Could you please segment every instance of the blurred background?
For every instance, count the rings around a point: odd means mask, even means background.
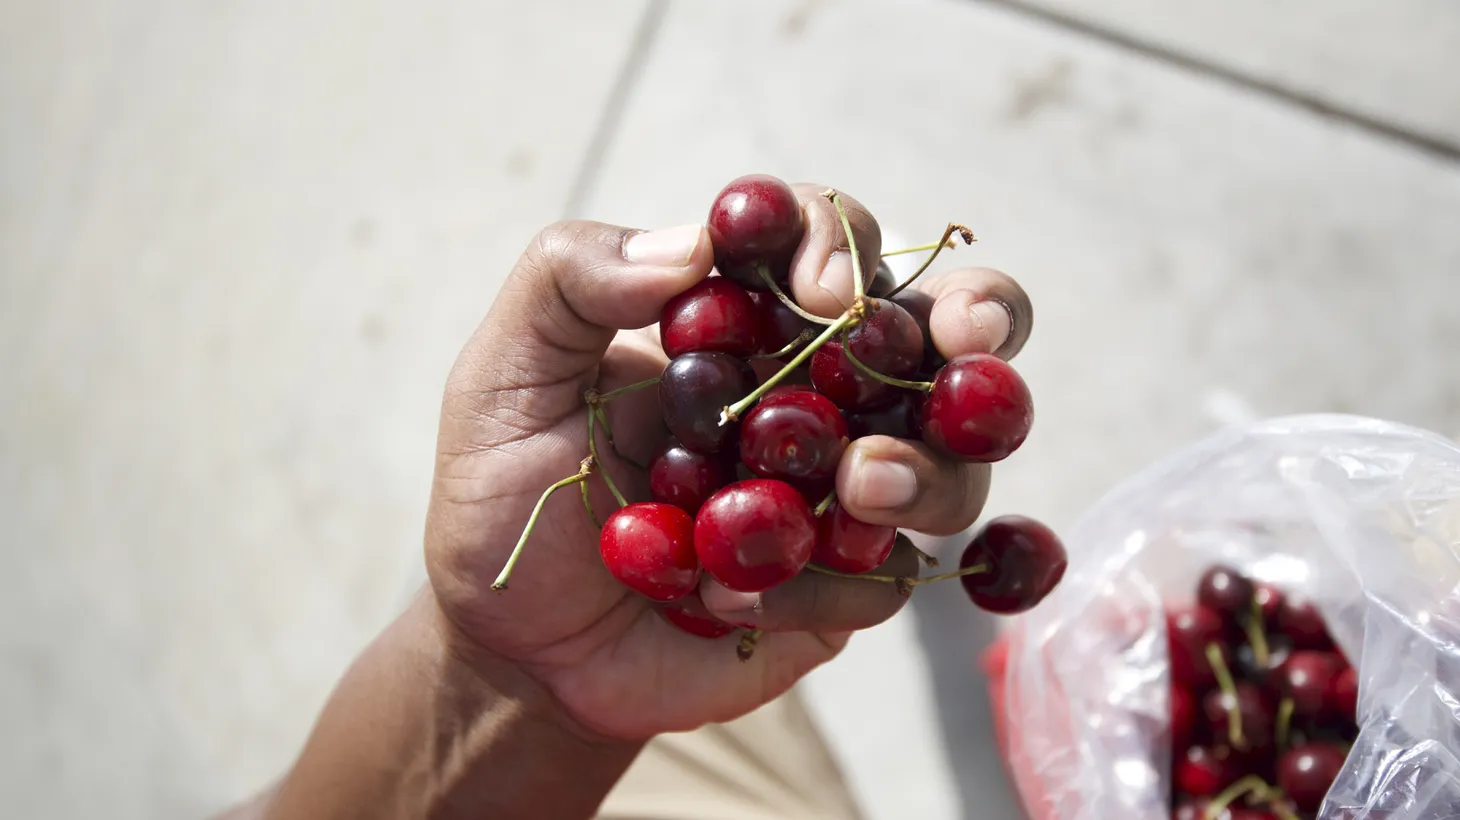
[[[999,468],[990,513],[1025,511],[1063,528],[1120,479],[1215,428],[1257,416],[1317,410],[1364,413],[1460,434],[1460,104],[1460,6],[1448,0],[740,0],[486,1],[0,0],[0,688],[0,793],[12,818],[188,818],[212,812],[269,782],[290,762],[340,671],[392,615],[417,571],[438,401],[446,370],[520,250],[543,223],[578,215],[649,229],[700,219],[723,182],[748,171],[837,185],[878,214],[891,247],[932,241],[949,219],[971,224],[982,241],[947,260],[1007,269],[1034,295],[1039,325],[1019,363],[1038,399],[1039,420],[1028,446]],[[847,656],[807,681],[808,698],[872,817],[1013,818],[995,754],[975,655],[995,629],[950,588],[921,591],[910,613],[854,641]]]

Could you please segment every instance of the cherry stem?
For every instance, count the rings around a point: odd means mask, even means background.
[[[599,456],[596,443],[596,424],[602,416],[603,412],[600,406],[595,404],[589,408],[588,417],[588,439],[590,458],[601,467],[599,471],[610,491],[621,507],[628,506],[628,502],[617,486],[609,472]],[[607,418],[602,418],[603,425],[607,428]],[[612,446],[611,432],[609,438]]]
[[[914,545],[908,544],[911,548],[918,556],[923,563],[930,568],[936,568],[940,565],[937,558]]]
[[[505,565],[491,586],[492,591],[505,590],[516,563],[519,559],[545,505],[549,497],[558,490],[571,484],[584,482],[590,475],[596,459],[591,455],[581,460],[578,474],[560,480],[549,487],[542,494],[531,513],[522,533],[509,556]]]
[[[861,301],[865,294],[865,288],[863,278],[863,272],[855,240],[848,216],[841,200],[840,194],[833,189],[829,189],[821,194],[830,200],[836,209],[847,239],[853,272],[854,300]]]
[[[599,406],[620,397],[655,385],[659,383],[661,377],[654,377],[603,393],[599,393],[596,389],[592,388],[584,392],[584,400],[591,406]]]
[[[1282,820],[1300,820],[1300,817],[1283,803],[1279,801],[1274,801],[1269,804],[1269,808]]]
[[[911,274],[907,279],[896,287],[885,297],[889,299],[907,287],[928,269],[944,247],[952,247],[956,246],[949,240],[956,231],[965,244],[971,245],[976,239],[972,231],[967,227],[957,223],[949,223],[944,232],[939,242],[931,246],[931,253],[918,269]]]
[[[1266,638],[1260,603],[1254,597],[1249,617],[1244,620],[1244,627],[1249,643],[1252,647],[1257,664],[1260,669],[1267,669],[1271,657],[1269,645]]]
[[[885,251],[881,253],[881,258],[912,253],[927,251],[938,248],[940,243],[928,243],[926,244],[890,251]],[[949,239],[945,239],[941,244],[950,249],[956,247],[956,243]]]
[[[1234,782],[1214,798],[1204,811],[1204,820],[1215,820],[1238,798],[1245,794],[1250,793],[1259,800],[1265,800],[1270,799],[1271,787],[1260,777],[1256,775],[1248,775]]]
[[[1216,643],[1206,646],[1206,657],[1217,679],[1220,691],[1232,700],[1228,709],[1228,732],[1230,741],[1235,748],[1242,749],[1246,746],[1235,683]]]
[[[596,528],[602,529],[602,523],[592,505],[587,482],[579,482],[578,485],[580,489],[582,501],[585,509],[590,519]]]
[[[979,564],[953,571],[922,577],[845,573],[815,564],[807,564],[806,569],[821,574],[837,577],[895,584],[903,595],[909,595],[913,587],[970,575],[988,572],[991,568],[985,564]]]
[[[933,382],[917,382],[900,379],[877,372],[859,360],[851,351],[851,345],[848,339],[848,330],[844,329],[841,336],[842,351],[849,361],[866,374],[876,380],[895,387],[924,392],[931,392],[933,388]]]
[[[736,649],[738,659],[743,662],[749,661],[752,657],[757,647],[763,631],[758,629],[754,629],[746,632],[740,639]]]
[[[827,510],[837,497],[834,489],[828,493],[828,495],[814,508],[813,513],[815,517],[820,518]]]
[[[1291,723],[1295,707],[1294,699],[1285,696],[1279,703],[1276,719],[1275,740],[1279,749],[1285,749],[1288,745]]]
[[[759,354],[749,357],[753,359],[777,359],[792,352],[800,345],[812,338],[812,331],[808,328],[797,335],[793,340],[780,350],[770,353]]]
[[[827,327],[780,370],[745,397],[733,404],[722,409],[718,425],[723,426],[734,421],[765,394],[803,363],[818,349],[843,329],[860,321],[865,310],[863,301],[859,300],[831,325]]]
[[[765,263],[757,263],[755,267],[756,271],[765,284],[769,287],[771,291],[783,304],[797,315],[810,322],[823,325],[831,325],[835,320],[813,314],[803,309],[782,290],[772,277]]]

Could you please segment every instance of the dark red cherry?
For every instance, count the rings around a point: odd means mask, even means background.
[[[1033,422],[1032,400],[1027,386],[1012,366],[997,357],[986,354],[971,354],[954,358],[938,372],[922,410],[923,440],[932,447],[966,461],[995,462],[1008,457],[1025,441]]]
[[[876,309],[846,335],[851,353],[864,365],[879,374],[902,379],[914,376],[923,354],[922,332],[906,310],[887,300],[870,300]],[[839,407],[851,411],[886,405],[895,399],[897,388],[877,380],[855,365],[844,353],[840,341],[836,339],[823,345],[812,355],[810,366],[813,385]]]
[[[746,362],[724,353],[712,352],[697,352],[682,355],[672,360],[664,371],[658,388],[664,423],[683,446],[700,453],[716,453],[734,444],[739,425],[732,423],[722,426],[718,423],[723,409],[748,395],[757,385],[754,372]]]
[[[960,580],[966,592],[976,605],[987,611],[1004,614],[1023,612],[1035,606],[1053,590],[1063,576],[1067,566],[1067,553],[1058,536],[1044,524],[1024,516],[1006,515],[991,520],[976,534],[963,553],[960,563],[962,569],[982,564],[988,568],[985,572],[962,576]]]
[[[706,499],[716,491],[736,480],[735,463],[728,453],[707,455],[694,452],[671,439],[662,444],[651,460],[649,466],[650,489],[653,500],[674,505],[694,515]]]
[[[913,317],[923,334],[924,344],[924,355],[918,372],[932,375],[948,361],[938,351],[934,343],[930,325],[930,319],[935,300],[929,295],[921,291],[910,288],[903,290],[889,300],[902,307]]]
[[[732,484],[713,495],[701,508],[695,520],[694,535],[695,550],[706,571],[724,586],[741,592],[759,592],[788,580],[801,570],[809,560],[816,540],[816,520],[803,496],[788,483],[767,479],[753,479]]]
[[[1261,688],[1254,684],[1239,680],[1230,694],[1219,689],[1210,691],[1203,697],[1202,706],[1208,734],[1221,742],[1242,749],[1261,749],[1271,745],[1274,720],[1274,706]],[[1233,711],[1237,714],[1241,738],[1241,743],[1231,737],[1229,716]]]
[[[717,618],[707,610],[697,589],[690,594],[674,601],[657,604],[655,608],[664,619],[682,631],[706,639],[714,639],[722,637],[734,631],[735,627]]]
[[[1347,754],[1337,745],[1326,743],[1310,743],[1289,750],[1280,757],[1277,768],[1277,784],[1292,801],[1300,812],[1313,812],[1318,809],[1342,768]]]
[[[1220,644],[1223,638],[1223,622],[1220,616],[1210,610],[1198,606],[1187,609],[1173,610],[1167,614],[1167,636],[1172,684],[1194,690],[1204,690],[1215,684],[1216,678],[1206,656],[1207,645]]]
[[[1203,573],[1197,587],[1198,602],[1203,606],[1224,616],[1230,624],[1237,625],[1251,616],[1254,592],[1253,582],[1235,568],[1223,565],[1213,565]]]
[[[715,264],[721,274],[758,290],[765,287],[755,269],[756,265],[765,265],[773,278],[782,283],[787,279],[791,260],[804,234],[804,214],[793,190],[783,180],[767,175],[748,175],[735,179],[719,192],[710,209],[707,226],[715,252]]]
[[[1345,665],[1344,660],[1335,653],[1307,650],[1293,652],[1276,671],[1276,679],[1281,692],[1293,700],[1295,715],[1306,717],[1317,717],[1323,712],[1330,688]]]
[[[1296,649],[1324,650],[1332,648],[1333,642],[1328,632],[1323,618],[1311,600],[1289,593],[1283,599],[1277,612],[1276,623],[1277,629],[1289,637]]]
[[[804,333],[812,328],[812,323],[795,313],[774,294],[768,291],[751,291],[750,297],[756,306],[758,336],[760,343],[760,353],[767,354],[775,353],[785,348]],[[779,357],[784,361],[788,361],[795,353],[791,352]]]
[[[1357,722],[1358,683],[1355,668],[1347,664],[1334,678],[1325,696],[1325,711],[1336,718],[1352,722]]]
[[[740,458],[751,470],[762,477],[782,479],[794,483],[820,483],[834,478],[840,458],[850,440],[847,426],[838,408],[824,396],[809,390],[792,390],[765,397],[743,418],[740,436]]]
[[[669,300],[661,314],[660,327],[661,345],[670,359],[689,352],[704,351],[720,352],[743,358],[754,355],[760,351],[761,313],[745,288],[723,277],[710,277]]]
[[[921,439],[921,409],[926,394],[919,391],[899,389],[892,404],[885,407],[861,411],[847,415],[848,430],[852,438],[856,439],[871,435],[883,435],[912,440]]]
[[[868,296],[876,298],[886,298],[888,293],[895,289],[897,285],[896,279],[888,263],[884,259],[879,261],[874,278],[867,285],[865,291]]]
[[[1173,778],[1179,792],[1194,797],[1212,797],[1244,775],[1236,757],[1220,754],[1211,747],[1198,745],[1189,747],[1176,758],[1173,768]]]
[[[1197,703],[1195,695],[1189,690],[1183,687],[1173,685],[1170,689],[1170,709],[1172,742],[1173,748],[1184,748],[1191,743],[1195,736]]]
[[[894,527],[870,524],[856,519],[834,500],[818,519],[818,535],[811,561],[839,572],[859,574],[871,571],[885,562],[893,548],[897,532]]]
[[[1261,664],[1253,647],[1245,641],[1238,646],[1233,661],[1238,674],[1247,679],[1268,686],[1276,692],[1275,673],[1287,659],[1291,653],[1291,646],[1283,639],[1279,639],[1274,636],[1268,636],[1268,654],[1265,666]]]
[[[605,521],[600,537],[600,552],[605,565],[616,579],[627,587],[655,601],[671,601],[689,594],[699,582],[700,570],[694,547],[694,519],[680,508],[658,502],[643,502],[628,505],[616,511]]]
[[[1264,624],[1270,629],[1274,626],[1279,611],[1285,599],[1280,589],[1268,583],[1259,581],[1255,583],[1254,597],[1262,616]]]

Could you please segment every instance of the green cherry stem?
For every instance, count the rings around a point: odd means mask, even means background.
[[[1274,800],[1268,806],[1274,814],[1278,815],[1281,820],[1300,820],[1300,817],[1281,801]]]
[[[1205,810],[1204,815],[1204,820],[1215,820],[1238,798],[1245,794],[1251,794],[1260,800],[1267,800],[1270,790],[1269,785],[1260,777],[1256,775],[1248,775],[1234,782],[1216,796]]]
[[[931,392],[933,388],[933,382],[917,382],[900,379],[877,372],[859,360],[851,351],[851,346],[848,340],[848,332],[844,330],[841,337],[842,351],[849,361],[866,374],[876,380],[892,386],[925,392]]]
[[[1228,710],[1228,729],[1229,739],[1233,747],[1243,750],[1246,746],[1235,684],[1217,643],[1211,643],[1206,648],[1206,657],[1217,679],[1220,691],[1232,700]]]
[[[944,247],[954,247],[950,240],[955,231],[965,243],[971,245],[976,239],[972,231],[964,225],[949,222],[940,241],[930,247],[932,252],[919,268],[904,281],[890,292],[885,298],[890,298],[909,286],[915,280],[926,271]]]
[[[1295,701],[1290,697],[1283,697],[1279,704],[1276,717],[1276,724],[1274,734],[1276,743],[1279,750],[1285,750],[1288,745],[1292,719],[1295,708]]]
[[[719,421],[720,426],[733,422],[765,394],[803,363],[818,349],[843,329],[860,321],[863,313],[863,302],[859,301],[831,325],[827,327],[780,370],[745,397],[722,410]]]
[[[596,424],[602,413],[601,407],[595,405],[589,408],[588,417],[588,439],[590,458],[601,467],[599,472],[611,492],[621,508],[628,506],[628,502],[617,486],[609,472],[604,465],[598,453],[596,441]]]
[[[780,350],[771,353],[757,354],[749,358],[753,359],[778,359],[783,356],[791,353],[799,346],[812,338],[812,333],[810,329],[805,329],[798,336]]]
[[[845,209],[839,193],[833,189],[829,189],[821,194],[831,201],[837,212],[846,236],[853,269],[854,302],[860,302],[865,294],[865,287],[863,279],[863,271],[854,235]]]
[[[502,591],[508,587],[508,582],[516,563],[519,559],[549,497],[558,490],[571,484],[585,482],[591,473],[595,460],[591,455],[581,461],[578,473],[558,481],[545,490],[539,499],[530,515],[525,527],[500,573],[491,586],[492,591]]]
[[[1265,632],[1265,626],[1263,622],[1261,605],[1254,596],[1249,616],[1244,621],[1244,629],[1254,654],[1255,661],[1260,669],[1266,669],[1270,661],[1270,649]]]
[[[771,291],[786,307],[805,320],[820,325],[828,325],[833,324],[835,320],[813,314],[803,309],[782,290],[772,277],[767,267],[762,263],[758,263],[755,267],[756,272]]]
[[[991,567],[981,563],[957,570],[923,577],[844,573],[815,564],[806,564],[806,570],[835,577],[895,584],[903,595],[908,595],[914,587],[975,574],[987,573]]]
[[[592,505],[590,497],[588,483],[585,481],[578,483],[581,495],[583,505],[590,519],[595,527],[601,529],[603,525]]]
[[[584,393],[584,400],[591,406],[599,406],[620,397],[655,385],[659,383],[661,377],[655,377],[612,390],[606,393],[598,393],[596,389],[591,388]]]
[[[827,510],[836,498],[836,492],[833,490],[828,493],[828,495],[814,508],[813,513],[815,517],[820,518]]]
[[[937,249],[940,244],[950,249],[957,246],[951,239],[946,239],[941,243],[931,243],[890,251],[885,251],[880,254],[881,258],[927,251]]]
[[[940,565],[937,558],[914,545],[909,544],[923,563],[930,568],[936,568]]]

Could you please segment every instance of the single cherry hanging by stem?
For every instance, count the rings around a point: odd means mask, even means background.
[[[785,282],[789,273],[790,262],[804,234],[804,212],[792,189],[783,181],[773,176],[756,174],[739,177],[724,187],[714,199],[707,220],[707,226],[715,253],[715,264],[720,273],[754,289],[766,288],[755,267],[763,266],[776,282]]]
[[[695,550],[706,572],[726,587],[740,592],[759,592],[786,581],[798,573],[809,561],[816,540],[816,520],[802,495],[788,483],[770,479],[751,479],[733,484],[719,491],[704,503],[695,519],[694,534]]]
[[[736,627],[717,618],[708,611],[697,589],[688,595],[673,601],[657,604],[655,608],[667,622],[686,633],[707,639],[717,639],[734,631]]]
[[[1024,516],[1006,515],[991,520],[976,534],[963,553],[960,563],[961,570],[980,565],[988,567],[985,572],[965,575],[960,580],[966,592],[977,606],[991,612],[1009,614],[1026,611],[1036,605],[1050,593],[1062,578],[1068,563],[1066,550],[1057,535],[1044,524]]]
[[[694,521],[688,513],[672,505],[654,502],[643,502],[628,505],[614,512],[605,522],[600,535],[600,552],[605,565],[616,579],[625,586],[655,601],[671,601],[688,595],[698,584],[701,573],[694,546]]]
[[[988,354],[970,354],[954,358],[938,372],[922,410],[923,439],[930,446],[966,461],[995,462],[1006,458],[1022,445],[1033,423],[1032,399],[1026,383],[1007,362]]]
[[[809,390],[792,390],[765,396],[741,421],[740,454],[742,462],[759,476],[784,480],[794,483],[821,483],[834,478],[842,453],[850,441],[847,426],[838,408],[824,396]]]
[[[894,546],[897,532],[893,527],[871,524],[856,519],[834,500],[818,518],[818,533],[811,560],[817,564],[841,572],[856,574],[870,572],[886,561]]]
[[[726,278],[711,276],[672,298],[661,312],[660,329],[661,345],[671,359],[686,353],[701,351],[720,352],[743,358],[754,355],[760,351],[761,312],[745,288]]]
[[[719,425],[719,418],[722,408],[738,400],[756,387],[754,370],[744,361],[723,353],[711,352],[696,352],[682,355],[671,361],[664,371],[659,384],[660,405],[665,424],[682,445],[696,452],[705,453],[719,452],[735,441],[739,426],[734,424]]]
[[[872,299],[868,304],[873,308],[869,315],[846,334],[846,345],[854,357],[867,368],[885,376],[902,379],[915,375],[923,356],[922,332],[910,314],[895,303],[881,299]],[[811,358],[810,370],[813,386],[839,407],[852,411],[886,405],[896,398],[898,388],[878,379],[857,366],[843,351],[843,341],[835,339],[820,347]]]
[[[736,479],[735,462],[729,453],[703,454],[695,452],[670,439],[663,443],[652,458],[649,465],[649,483],[652,500],[675,505],[693,516],[709,496]]]

